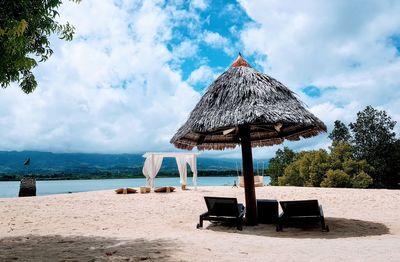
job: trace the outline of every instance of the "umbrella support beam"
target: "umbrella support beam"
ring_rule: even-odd
[[[257,225],[257,218],[256,199],[254,183],[253,164],[251,143],[250,134],[250,125],[239,126],[239,134],[241,141],[242,159],[242,163],[244,182],[245,193],[246,209],[246,225],[251,226]]]

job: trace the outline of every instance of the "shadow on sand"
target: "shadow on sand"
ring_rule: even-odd
[[[128,240],[129,241],[109,238],[91,237],[68,237],[56,235],[50,236],[42,236],[30,235],[32,236],[9,237],[0,239],[0,261],[177,261],[171,258],[172,252],[176,252],[178,246],[169,240],[157,240],[149,241],[144,239]]]
[[[375,222],[342,218],[325,218],[325,222],[329,225],[330,232],[322,232],[320,227],[302,229],[300,228],[284,228],[284,232],[276,232],[276,228],[275,225],[267,224],[266,225],[262,224],[252,227],[244,227],[243,231],[239,231],[234,227],[227,228],[226,225],[212,224],[205,228],[210,230],[224,232],[249,235],[253,235],[283,238],[296,238],[301,239],[305,238],[326,239],[348,238],[355,237],[377,236],[381,235],[390,234],[389,228],[385,224]]]

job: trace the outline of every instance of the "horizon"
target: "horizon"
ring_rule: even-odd
[[[31,151],[57,153],[112,154],[142,154],[147,151],[180,151],[168,142],[177,130],[187,119],[189,114],[212,81],[227,69],[240,51],[254,69],[271,76],[290,88],[312,113],[327,125],[328,132],[315,137],[276,146],[252,149],[254,159],[271,159],[277,149],[287,146],[295,151],[329,148],[330,141],[327,137],[336,119],[348,124],[355,121],[357,112],[370,105],[379,110],[385,110],[394,121],[400,122],[400,79],[398,75],[400,69],[400,2],[376,1],[358,2],[334,1],[323,4],[311,1],[292,3],[259,0],[219,1],[197,0],[189,3],[182,1],[149,1],[141,2],[87,0],[77,4],[66,1],[60,8],[60,21],[68,21],[77,28],[72,42],[64,42],[53,35],[51,43],[54,53],[48,61],[40,64],[34,71],[38,81],[38,88],[31,94],[25,95],[15,83],[8,88],[0,90],[0,126],[3,131],[0,135],[0,151]],[[205,157],[241,159],[240,146],[233,150],[215,151],[199,151]],[[397,124],[395,130],[398,135],[400,128]]]

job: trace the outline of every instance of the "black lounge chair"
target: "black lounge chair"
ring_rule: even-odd
[[[329,227],[325,223],[322,206],[318,204],[318,200],[302,200],[298,201],[279,201],[283,211],[279,217],[278,224],[275,231],[282,231],[283,225],[287,226],[308,227],[314,225],[320,224],[323,231],[329,232]]]
[[[236,198],[214,197],[208,197],[204,197],[207,207],[208,211],[200,215],[199,223],[197,224],[197,228],[203,227],[203,220],[214,221],[231,222],[235,224],[238,230],[242,230],[243,218],[245,212],[245,208],[242,204],[238,204]]]

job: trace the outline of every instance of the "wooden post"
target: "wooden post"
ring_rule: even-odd
[[[251,142],[250,137],[250,125],[239,126],[239,134],[241,141],[242,158],[242,162],[244,182],[245,191],[246,209],[246,224],[249,226],[253,226],[257,224],[257,218],[256,199],[254,183],[253,165],[252,154]]]
[[[34,196],[36,196],[36,179],[31,177],[25,177],[21,179],[20,184],[19,197]]]

